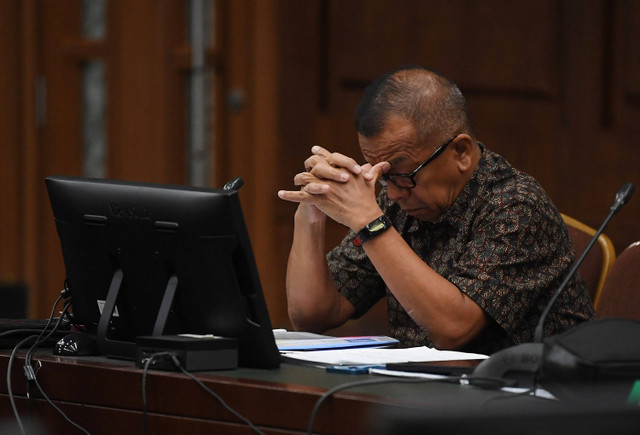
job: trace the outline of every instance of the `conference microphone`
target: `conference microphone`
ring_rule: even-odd
[[[627,182],[619,190],[607,216],[587,245],[581,255],[572,267],[544,309],[534,332],[534,341],[530,343],[524,343],[507,348],[497,352],[477,366],[470,377],[470,383],[487,388],[500,388],[506,386],[512,386],[516,384],[525,384],[532,387],[536,382],[536,377],[541,365],[543,354],[544,323],[556,300],[562,293],[613,216],[624,205],[628,202],[635,189],[633,183]]]
[[[238,190],[243,186],[244,182],[242,178],[240,177],[236,177],[226,183],[223,187],[223,190],[233,190],[237,191]]]

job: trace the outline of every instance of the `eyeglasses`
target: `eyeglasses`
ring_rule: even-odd
[[[396,186],[403,189],[412,189],[416,187],[415,177],[419,171],[423,169],[427,165],[438,157],[457,136],[454,136],[437,148],[429,158],[428,158],[421,164],[410,174],[383,174],[379,180],[379,183],[386,188],[388,180],[390,181]]]

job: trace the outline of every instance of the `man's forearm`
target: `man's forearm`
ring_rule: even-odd
[[[342,296],[338,293],[326,263],[324,238],[325,234],[325,219],[311,223],[301,218],[297,212],[292,246],[288,262],[286,284],[289,316],[295,329],[318,332],[338,326],[345,321],[348,316],[344,311]]]

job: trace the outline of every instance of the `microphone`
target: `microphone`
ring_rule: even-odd
[[[542,360],[543,353],[544,323],[556,300],[562,293],[611,219],[630,198],[635,189],[633,183],[627,182],[619,190],[607,216],[587,245],[581,255],[572,267],[544,309],[535,330],[533,342],[520,344],[498,351],[482,362],[476,367],[469,378],[469,383],[486,388],[499,388],[514,384],[514,380],[506,377],[516,378],[515,382],[533,385]]]
[[[627,182],[621,188],[616,195],[614,204],[612,205],[611,209],[614,213],[618,211],[622,206],[626,204],[635,190],[635,186],[631,182]]]
[[[535,331],[534,342],[538,343],[542,342],[544,335],[543,329],[545,320],[554,304],[556,300],[564,290],[569,282],[573,277],[602,232],[615,213],[619,211],[621,207],[627,203],[635,189],[634,185],[630,182],[626,182],[616,194],[614,202],[610,208],[610,212],[603,222],[600,227],[591,239],[579,258],[575,263],[545,308],[540,318]]]
[[[244,182],[242,178],[240,177],[236,177],[226,183],[223,187],[223,190],[238,190],[243,186]]]

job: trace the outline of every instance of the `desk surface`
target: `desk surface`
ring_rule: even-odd
[[[142,425],[142,371],[129,362],[97,357],[57,357],[44,350],[33,358],[43,364],[38,371],[38,379],[45,393],[73,420],[94,434],[107,433],[139,433]],[[328,373],[321,369],[284,363],[278,370],[240,369],[228,371],[194,373],[204,384],[220,396],[234,409],[247,418],[267,434],[304,433],[307,428],[311,412],[319,397],[330,388],[349,382],[379,377],[372,375],[357,375]],[[319,433],[371,433],[379,418],[389,412],[418,410],[422,414],[440,415],[451,411],[473,413],[504,407],[505,403],[531,404],[543,400],[529,397],[499,400],[512,396],[508,393],[483,390],[478,388],[438,382],[425,384],[385,384],[354,388],[337,393],[322,405],[313,429]],[[253,432],[193,381],[181,373],[149,371],[147,381],[148,433],[208,433],[245,434]],[[31,395],[35,399],[27,400],[22,353],[16,360],[12,369],[12,387],[22,417],[26,418],[31,410],[53,433],[77,433],[42,397],[34,387]],[[6,375],[10,351],[0,351],[0,416],[9,419],[13,417],[7,393]]]
[[[68,414],[70,418],[93,433],[112,433],[116,430],[139,433],[142,422],[142,370],[136,368],[132,362],[96,357],[55,357],[45,350],[37,354],[34,359],[42,364],[37,376],[45,393]],[[268,433],[305,432],[312,409],[319,397],[328,389],[347,382],[369,379],[375,376],[326,373],[323,369],[283,363],[279,370],[241,369],[236,370],[194,373],[202,382],[219,395],[234,409]],[[429,384],[388,384],[360,387],[339,392],[321,406],[314,429],[322,433],[368,433],[380,409],[407,408],[436,409],[446,402],[464,407],[477,407],[493,397],[506,395],[506,393],[484,391],[476,388],[443,383]],[[242,423],[193,381],[180,373],[149,371],[146,382],[148,419],[148,433],[172,433],[171,428],[205,432],[217,427],[224,427],[227,433],[250,433]],[[22,414],[27,415],[29,409],[35,409],[38,417],[45,420],[48,427],[64,430],[71,428],[41,396],[36,388],[32,387],[32,404],[26,397],[27,387],[22,368],[23,354],[15,360],[12,370],[12,388]],[[1,350],[0,415],[11,419],[12,413],[7,394],[6,375],[10,352]]]

